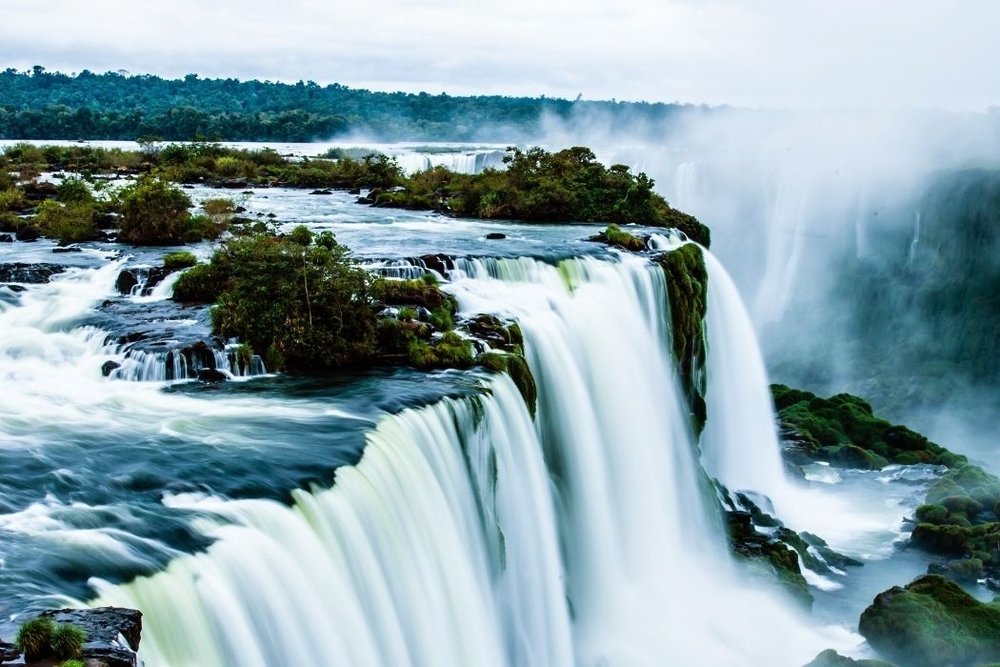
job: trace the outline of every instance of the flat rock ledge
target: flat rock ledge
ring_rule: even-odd
[[[87,636],[80,659],[89,667],[137,667],[138,661],[136,652],[139,646],[142,624],[142,613],[138,610],[110,607],[88,609],[65,609],[44,611],[38,616],[51,618],[55,623],[70,623],[84,631]],[[11,645],[0,641],[0,662],[5,667],[40,667],[56,664],[50,659],[26,664]]]

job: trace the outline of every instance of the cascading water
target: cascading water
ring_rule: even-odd
[[[338,469],[331,490],[294,492],[293,507],[266,501],[197,501],[193,507],[219,518],[204,529],[217,540],[204,554],[179,558],[164,572],[120,586],[98,583],[98,604],[133,605],[145,611],[142,652],[149,665],[240,664],[544,665],[647,664],[799,665],[833,642],[807,630],[775,600],[738,582],[696,460],[696,451],[668,354],[666,293],[663,273],[641,258],[625,257],[616,262],[581,259],[550,266],[533,260],[469,260],[451,272],[449,289],[468,313],[492,310],[517,319],[524,331],[526,354],[539,391],[534,422],[508,377],[487,381],[483,396],[438,403],[385,418],[372,434],[359,464]]]

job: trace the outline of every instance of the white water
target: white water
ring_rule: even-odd
[[[793,529],[820,535],[834,547],[858,557],[887,557],[891,551],[891,543],[900,536],[905,509],[898,506],[894,498],[839,494],[822,485],[808,487],[789,480],[784,471],[767,374],[752,322],[734,283],[720,262],[707,250],[704,255],[709,278],[707,321],[708,334],[707,397],[708,419],[702,437],[703,460],[708,472],[732,490],[749,490],[767,496],[772,502],[777,516]],[[829,583],[809,572],[810,585],[829,590]]]
[[[509,379],[497,377],[482,398],[450,400],[385,418],[371,435],[359,465],[338,469],[332,490],[296,493],[293,508],[266,501],[202,501],[200,508],[223,517],[205,529],[218,540],[206,553],[177,559],[165,572],[121,586],[98,583],[98,604],[133,605],[145,611],[142,652],[149,665],[323,664],[394,665],[702,665],[801,665],[823,648],[840,643],[805,628],[773,595],[747,589],[730,562],[721,529],[699,477],[691,434],[680,405],[668,349],[664,275],[639,258],[628,257],[617,263],[573,259],[554,267],[531,260],[472,260],[452,273],[449,288],[469,313],[487,307],[518,318],[539,392],[534,423]]]

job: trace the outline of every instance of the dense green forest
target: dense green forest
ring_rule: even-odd
[[[291,84],[266,81],[227,79],[202,79],[192,73],[176,81],[151,75],[108,72],[100,75],[86,70],[75,75],[47,71],[39,65],[24,73],[11,68],[0,73],[0,139],[108,139],[131,140],[146,135],[173,141],[203,139],[238,141],[314,141],[357,133],[384,140],[511,141],[538,137],[542,117],[568,118],[575,114],[601,110],[623,123],[671,119],[683,114],[704,113],[703,107],[654,103],[572,101],[563,99],[490,96],[460,97],[445,95],[373,92],[334,84],[322,86],[310,81]]]

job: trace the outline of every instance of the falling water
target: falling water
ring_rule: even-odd
[[[466,312],[482,312],[484,305],[519,320],[525,337],[526,354],[539,390],[534,421],[510,380],[502,375],[485,383],[483,396],[438,403],[385,418],[369,436],[364,456],[356,466],[338,468],[331,490],[296,491],[291,508],[267,501],[200,500],[197,509],[220,517],[202,528],[217,540],[205,553],[177,559],[165,572],[118,587],[98,582],[98,604],[132,605],[145,611],[143,653],[149,665],[238,664],[544,665],[651,664],[799,665],[831,642],[804,629],[777,601],[741,585],[728,558],[721,527],[703,483],[668,353],[664,273],[642,259],[628,257],[616,262],[580,259],[553,266],[532,260],[473,260],[452,271],[450,289]]]

